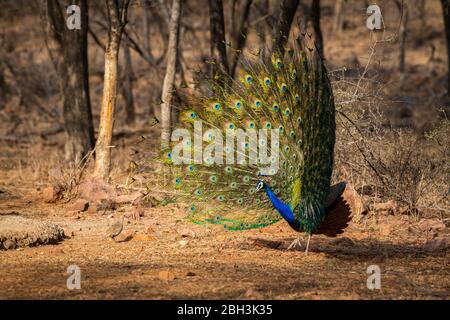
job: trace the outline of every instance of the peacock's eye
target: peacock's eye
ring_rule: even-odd
[[[300,97],[297,93],[295,96],[295,99],[298,104],[299,102],[300,104]]]
[[[190,118],[194,119],[195,117],[196,119],[196,113],[195,112],[191,112],[190,114]]]
[[[284,114],[287,116],[291,115],[290,114],[290,109],[285,109]]]
[[[175,184],[178,185],[181,183],[181,179],[177,177],[176,179],[175,177]]]
[[[261,103],[262,104],[260,100],[255,100],[254,104],[255,104],[256,107],[261,107]]]
[[[255,125],[254,122],[249,122],[248,125],[249,128],[252,129],[256,126]]]
[[[194,212],[196,211],[196,208],[193,204],[190,208],[191,211]]]
[[[242,105],[243,104],[239,101],[238,100],[235,104],[235,107],[238,109],[240,109]]]
[[[218,201],[223,201],[224,200],[224,196],[223,195],[219,195],[217,198]]]
[[[251,75],[246,75],[245,79],[247,83],[251,84],[253,81],[253,79]]]
[[[211,182],[217,182],[218,179],[217,176],[214,175],[209,178]]]
[[[229,123],[228,128],[231,129],[235,129],[235,125],[233,123]]]
[[[267,128],[265,129],[270,129],[271,127],[271,123],[270,122],[266,122],[265,127]]]
[[[287,86],[284,82],[281,86],[281,88],[282,92],[286,92],[287,90]]]
[[[168,158],[171,159],[172,159],[172,154],[170,151],[167,155]]]
[[[221,109],[221,105],[219,103],[215,103],[213,106],[214,109],[216,110],[220,110]]]
[[[266,77],[264,80],[264,84],[267,86],[270,86],[271,82],[271,80],[270,79]]]
[[[201,196],[202,194],[202,190],[201,189],[197,189],[195,192],[196,197],[197,196]]]
[[[281,134],[284,130],[284,127],[283,126],[279,126],[279,128],[278,129]]]
[[[274,104],[272,108],[273,108],[273,112],[274,110],[275,112],[279,110],[279,108],[278,104]]]

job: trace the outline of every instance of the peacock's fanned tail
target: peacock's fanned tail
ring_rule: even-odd
[[[284,57],[273,55],[270,62],[265,63],[257,56],[246,54],[242,62],[243,68],[237,80],[212,79],[210,84],[211,94],[194,96],[188,106],[180,112],[180,124],[175,128],[180,134],[180,139],[173,142],[170,150],[166,150],[160,158],[163,165],[160,174],[162,182],[152,182],[151,189],[168,189],[188,203],[189,217],[193,222],[220,224],[231,230],[239,230],[263,227],[279,221],[281,217],[275,210],[264,192],[257,192],[256,187],[261,175],[279,199],[290,205],[294,213],[300,230],[312,233],[320,224],[325,214],[324,203],[329,190],[333,161],[333,151],[335,139],[335,113],[332,90],[322,60],[313,46],[306,44],[304,38],[299,37],[300,44],[287,51]],[[234,135],[239,130],[258,133],[256,138],[251,133],[244,141],[235,139],[229,145],[226,141],[227,134]],[[259,152],[252,146],[255,138],[259,147],[266,147],[266,162],[254,158]],[[262,141],[259,129],[268,129],[268,140]],[[273,142],[270,129],[276,131],[279,136],[278,144]],[[189,134],[189,139],[181,138],[182,134]],[[223,152],[215,146],[223,144]],[[279,150],[279,159],[272,158]],[[201,133],[197,132],[201,120]],[[221,157],[224,163],[217,163]],[[202,145],[197,146],[200,138]]]

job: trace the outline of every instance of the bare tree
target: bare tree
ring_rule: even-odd
[[[313,0],[312,5],[311,12],[313,28],[314,29],[315,41],[317,49],[321,57],[325,57],[324,56],[323,37],[321,29],[321,15],[320,0]]]
[[[65,145],[65,159],[79,162],[94,146],[94,136],[89,93],[87,47],[87,35],[88,25],[87,12],[88,8],[86,0],[41,0],[40,6],[47,47],[59,79],[60,90],[63,98],[63,105],[64,131],[66,136]],[[78,5],[80,17],[79,28],[69,29],[64,13],[72,11],[71,5]]]
[[[224,75],[230,75],[227,55],[225,37],[225,30],[223,10],[223,5],[222,0],[209,0],[210,24],[210,34],[211,38],[210,45],[210,49],[211,57],[213,61],[212,66],[212,76],[215,78],[219,77],[220,79]]]
[[[167,66],[163,84],[161,101],[162,99],[161,112],[161,145],[163,149],[167,148],[169,146],[171,134],[171,105],[172,101],[178,56],[179,33],[180,27],[181,5],[181,0],[173,0],[172,5],[169,29],[169,39],[167,55]]]
[[[299,0],[282,0],[281,4],[278,18],[277,22],[274,27],[273,36],[273,45],[272,52],[278,52],[284,54],[286,44],[288,40],[292,23],[299,4]]]
[[[448,65],[449,68],[448,73],[448,95],[450,98],[450,24],[449,7],[450,1],[448,0],[441,0],[442,7],[443,11],[444,20],[446,35],[447,45]]]
[[[105,179],[109,176],[111,162],[111,147],[114,119],[114,114],[117,96],[118,62],[118,57],[121,39],[127,20],[127,13],[130,0],[106,0],[107,11],[109,23],[108,26],[108,40],[105,52],[105,61],[104,80],[103,93],[101,107],[99,131],[96,146],[96,163],[95,174]]]

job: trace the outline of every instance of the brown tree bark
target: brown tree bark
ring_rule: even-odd
[[[122,87],[124,100],[125,100],[125,110],[126,118],[125,120],[126,124],[130,125],[134,124],[135,120],[135,112],[133,92],[133,82],[134,76],[130,51],[128,41],[124,41],[123,45],[125,65],[123,72],[124,74],[124,82]]]
[[[169,147],[171,136],[171,106],[173,94],[175,77],[176,75],[176,68],[178,57],[178,50],[181,9],[181,0],[173,0],[172,5],[169,30],[169,38],[167,56],[167,66],[163,84],[161,100],[162,100],[161,109],[161,145],[163,149]]]
[[[212,69],[212,78],[223,78],[224,75],[230,75],[227,55],[225,37],[225,30],[223,10],[223,5],[222,0],[209,0],[210,24],[210,34],[211,38],[210,43],[210,49],[211,59],[213,60]]]
[[[118,66],[118,57],[121,38],[126,22],[128,7],[130,0],[124,0],[120,1],[114,0],[106,0],[109,23],[108,38],[105,54],[105,59],[104,82],[101,107],[99,131],[96,146],[96,161],[95,174],[103,179],[107,179],[110,173],[111,161],[111,146],[114,121],[114,113],[116,104],[117,92]]]
[[[88,25],[87,12],[88,8],[86,0],[41,0],[40,6],[42,19],[44,27],[46,42],[49,53],[58,75],[61,94],[63,98],[63,108],[64,130],[66,138],[65,143],[65,160],[79,162],[94,146],[94,134],[89,93],[87,47],[87,35]],[[66,8],[71,5],[77,5],[80,9],[80,29],[69,29],[66,20],[69,16],[66,12]]]
[[[447,44],[448,67],[448,95],[450,98],[450,18],[449,13],[450,7],[449,9],[450,1],[448,0],[441,0],[442,7],[443,9],[443,13],[445,28]]]
[[[232,16],[230,25],[231,29],[231,45],[235,53],[235,54],[231,56],[231,61],[230,76],[234,77],[235,72],[240,56],[245,45],[247,39],[248,27],[248,18],[250,13],[250,9],[252,4],[252,0],[245,0],[242,6],[242,10],[235,10],[239,7],[236,2],[233,3]],[[240,16],[236,19],[236,11],[241,12]]]
[[[319,53],[322,58],[324,57],[324,52],[323,37],[321,29],[321,13],[320,0],[313,0],[312,5],[311,11],[312,21],[314,31],[315,39],[316,46]]]
[[[283,55],[284,53],[286,44],[288,40],[291,28],[292,22],[295,16],[300,0],[282,0],[279,14],[277,22],[274,27],[273,36],[273,45],[272,52],[277,52]]]

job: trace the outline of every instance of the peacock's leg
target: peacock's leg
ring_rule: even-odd
[[[295,249],[296,246],[301,247],[301,245],[300,236],[299,236],[288,246],[287,250]]]
[[[307,246],[306,244],[305,255],[309,254],[308,253],[309,245],[311,237],[311,235],[308,235]]]

